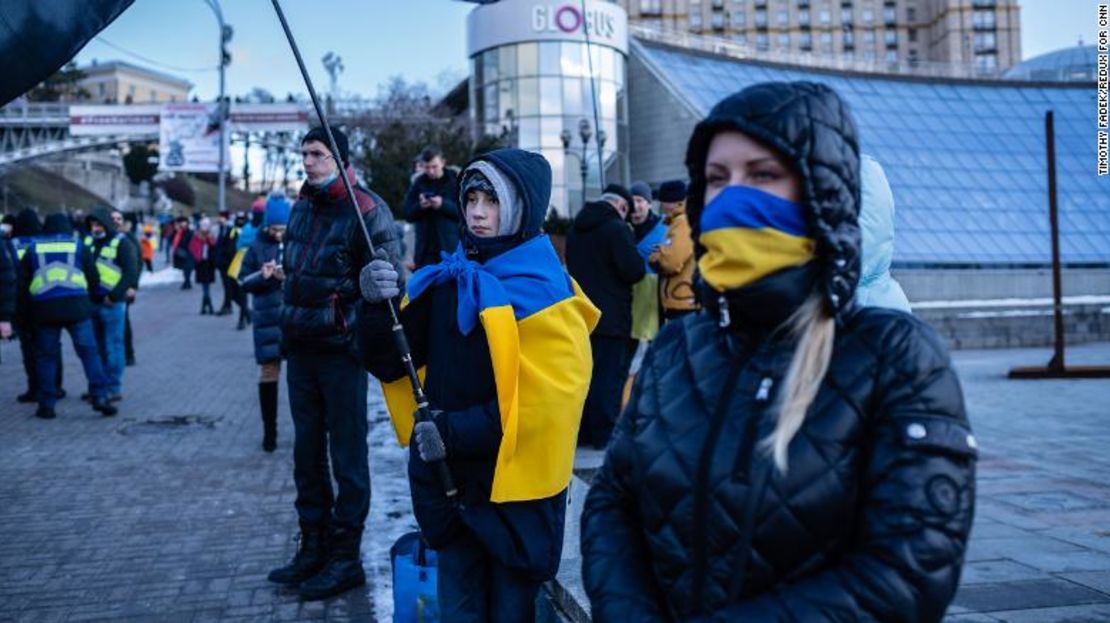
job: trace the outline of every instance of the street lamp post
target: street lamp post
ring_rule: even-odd
[[[593,130],[589,120],[584,118],[579,121],[578,126],[579,137],[581,141],[582,151],[581,155],[571,152],[572,135],[569,129],[564,129],[560,135],[565,155],[572,155],[579,158],[582,193],[580,209],[585,206],[587,189],[588,163],[588,144],[593,135]],[[604,129],[599,129],[596,136],[596,141],[599,148],[599,156],[604,146],[607,137]],[[599,161],[599,169],[603,164]]]
[[[226,129],[226,124],[228,117],[228,104],[225,94],[225,70],[230,61],[230,55],[226,47],[233,34],[233,29],[225,24],[218,0],[205,0],[206,4],[212,9],[217,19],[220,31],[220,48],[218,111],[220,126],[220,150],[218,164],[218,212],[224,212],[226,203],[226,174],[225,159],[228,146],[228,137]]]

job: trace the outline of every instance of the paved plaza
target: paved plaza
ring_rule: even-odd
[[[413,528],[404,473],[405,452],[397,448],[378,394],[371,392],[371,466],[374,496],[362,551],[369,582],[365,588],[326,602],[304,604],[264,580],[268,570],[295,552],[291,436],[284,382],[277,453],[263,453],[250,331],[235,331],[235,317],[199,317],[200,291],[163,286],[145,288],[132,312],[139,366],[126,369],[120,415],[104,419],[76,398],[84,389],[84,378],[70,345],[66,343],[65,385],[70,397],[60,402],[56,421],[34,419],[34,405],[18,405],[13,397],[24,390],[17,344],[3,343],[0,370],[0,621],[155,620],[162,621],[387,620],[391,618],[388,548],[396,537]],[[1003,375],[1010,366],[1044,364],[1048,350],[970,351],[955,353],[981,452],[977,517],[962,588],[949,612],[951,622],[1110,621],[1110,381],[1007,381]],[[1110,343],[1069,349],[1071,362],[1110,364]]]

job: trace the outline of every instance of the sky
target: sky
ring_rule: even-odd
[[[390,77],[400,75],[407,80],[424,82],[434,89],[466,76],[465,17],[474,5],[454,0],[285,0],[281,3],[318,91],[328,91],[329,81],[320,59],[329,51],[341,56],[345,69],[338,79],[341,92],[373,97]],[[215,17],[203,0],[136,0],[130,8],[77,55],[77,62],[124,60],[179,75],[194,83],[194,94],[203,100],[214,99],[218,91],[218,32]],[[233,60],[227,71],[227,92],[232,96],[245,94],[260,86],[282,99],[287,93],[306,93],[270,0],[221,0],[225,20],[236,31],[229,47]],[[1022,0],[1022,51],[1024,59],[1076,43],[1079,39],[1093,44],[1096,32],[1095,9],[1098,0]]]

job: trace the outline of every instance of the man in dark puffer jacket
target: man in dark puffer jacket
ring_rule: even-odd
[[[324,130],[315,128],[301,142],[307,180],[291,213],[285,237],[283,304],[281,312],[281,331],[288,362],[287,378],[295,430],[294,475],[302,537],[299,550],[292,563],[269,574],[270,581],[298,587],[303,599],[321,599],[366,583],[359,556],[361,537],[370,499],[367,436],[367,375],[356,355],[355,331],[360,269],[372,260],[358,220],[360,214],[376,249],[398,267],[400,254],[390,210],[382,199],[364,187],[356,188],[357,208],[350,203],[340,173],[356,185],[354,170],[348,164],[347,136],[333,130],[340,153],[332,154]],[[329,456],[339,493],[334,497],[328,469]]]
[[[853,297],[859,273],[859,154],[855,126],[844,104],[829,88],[811,83],[771,83],[753,86],[719,103],[695,130],[686,156],[691,182],[688,209],[694,230],[706,311],[666,325],[653,344],[586,502],[582,523],[583,576],[595,621],[713,620],[718,621],[940,621],[957,588],[973,514],[976,445],[969,428],[959,383],[941,340],[929,327],[902,311],[855,307]],[[775,228],[796,209],[795,236],[770,234],[780,240],[807,241],[808,258],[730,288],[710,279],[726,258],[736,266],[768,263],[769,252],[736,251],[760,231]],[[732,216],[731,248],[708,234],[722,231],[709,214]],[[794,364],[809,365],[819,360],[813,377],[787,373]],[[816,393],[795,401],[809,377]],[[735,226],[749,216],[760,217],[756,227]],[[782,252],[786,242],[763,247]],[[798,424],[784,434],[783,422]]]

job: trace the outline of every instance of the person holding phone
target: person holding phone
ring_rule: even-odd
[[[278,390],[282,359],[281,338],[282,285],[285,280],[285,273],[281,264],[284,236],[290,209],[287,202],[269,202],[266,207],[264,226],[245,254],[240,271],[239,287],[254,297],[255,320],[253,324],[253,334],[255,357],[260,367],[258,390],[264,434],[262,444],[263,451],[272,452],[276,449],[277,433]]]
[[[453,253],[459,244],[459,208],[455,193],[457,174],[453,168],[448,167],[442,152],[438,147],[428,146],[421,152],[420,159],[424,164],[423,173],[416,176],[404,200],[403,207],[405,219],[416,226],[416,242],[413,261],[416,269],[440,262],[441,253]]]

